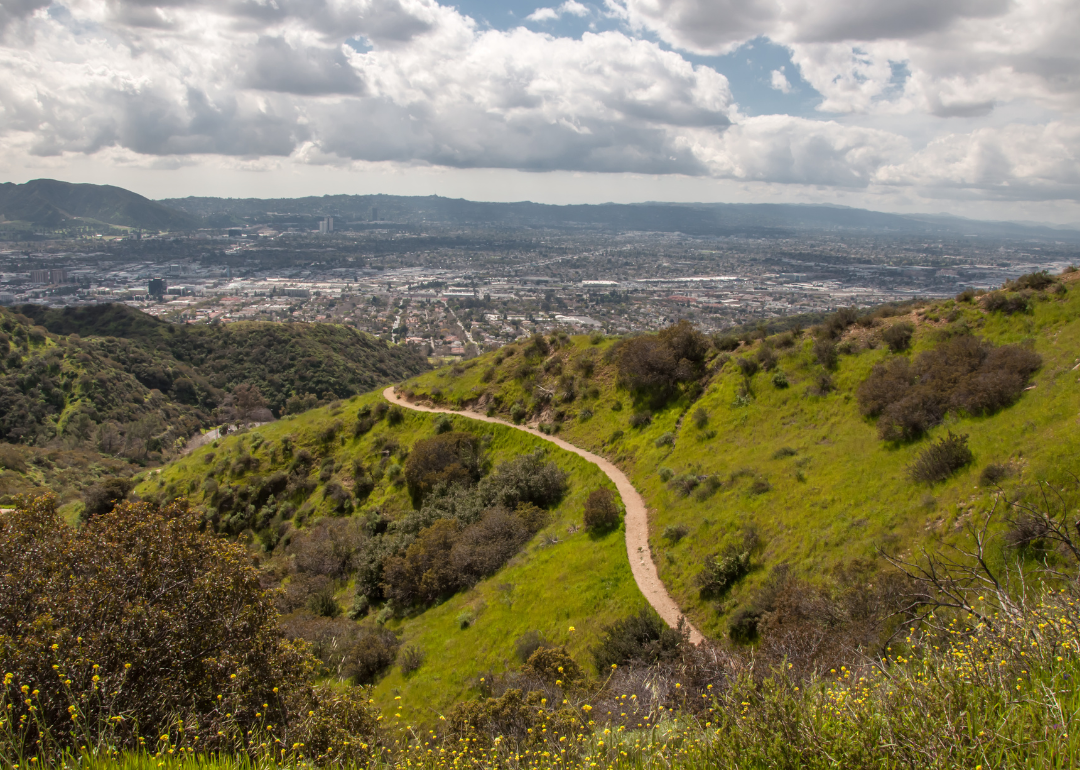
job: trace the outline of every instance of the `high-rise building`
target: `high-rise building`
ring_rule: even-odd
[[[320,221],[319,226],[319,232],[322,234],[333,233],[333,217],[328,217]]]
[[[164,296],[167,289],[167,284],[165,280],[161,278],[153,278],[149,280],[148,290],[148,294],[157,298],[160,299]]]
[[[37,284],[46,284],[50,282],[49,270],[32,270],[30,274],[31,276],[31,282]]]
[[[67,279],[67,271],[64,269],[51,269],[49,272],[49,279],[51,283],[56,284],[66,283]]]

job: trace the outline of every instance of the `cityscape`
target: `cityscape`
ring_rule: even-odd
[[[344,323],[393,343],[416,343],[433,357],[467,357],[537,332],[625,334],[657,329],[685,317],[709,333],[780,316],[822,313],[849,306],[864,307],[914,299],[949,297],[965,289],[990,289],[1024,272],[1062,269],[1080,259],[1079,247],[1063,242],[844,233],[809,233],[788,237],[696,236],[666,232],[570,232],[554,229],[394,225],[344,230],[329,217],[317,221],[318,230],[276,229],[261,224],[181,234],[121,234],[87,241],[58,238],[0,251],[0,304],[40,303],[55,306],[120,302],[175,323],[226,323],[254,320]]]

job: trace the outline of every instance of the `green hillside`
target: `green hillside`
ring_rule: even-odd
[[[280,415],[292,401],[302,407],[355,394],[426,369],[426,360],[410,348],[390,345],[350,328],[320,324],[272,324],[255,322],[213,327],[175,326],[119,304],[57,310],[30,305],[11,310],[0,307],[0,442],[6,443],[0,463],[0,499],[49,485],[67,501],[76,498],[99,473],[87,471],[84,483],[57,468],[91,468],[105,457],[142,464],[168,457],[191,435],[227,419],[220,408],[240,384],[258,388],[270,409]],[[31,445],[48,451],[31,451]]]
[[[399,387],[410,398],[458,407],[471,407],[512,420],[527,421],[618,462],[650,504],[650,538],[661,579],[700,629],[716,638],[727,635],[729,619],[740,609],[756,617],[759,592],[780,565],[817,583],[847,580],[882,566],[878,551],[909,556],[915,547],[957,542],[974,513],[991,507],[995,479],[1062,481],[1075,466],[1080,434],[1075,428],[1080,401],[1076,370],[1080,348],[1080,296],[1072,273],[1037,290],[1021,284],[1009,291],[830,319],[831,325],[759,339],[718,338],[694,361],[643,348],[637,353],[638,380],[651,386],[633,391],[619,381],[619,364],[629,343],[597,338],[564,337],[513,345],[458,366],[423,374]],[[898,358],[918,362],[920,354],[973,336],[996,345],[1016,345],[1037,351],[1043,363],[1015,403],[979,416],[954,408],[921,436],[896,442],[879,439],[878,421],[861,415],[857,391],[876,365]],[[950,432],[966,436],[975,460],[938,484],[915,483],[908,472],[921,453]],[[890,328],[904,322],[914,327],[910,349],[894,354],[884,340]],[[815,334],[834,350],[835,367],[821,365],[815,353]],[[723,556],[743,556],[742,567],[722,569]]]
[[[199,226],[199,220],[185,212],[168,207],[125,189],[109,185],[75,184],[50,179],[37,179],[22,184],[0,183],[0,222],[21,222],[26,224],[53,228],[81,222],[152,230],[192,230]]]
[[[135,494],[153,500],[187,497],[217,530],[250,539],[268,583],[282,586],[282,622],[289,633],[311,641],[329,679],[357,677],[357,660],[371,660],[379,650],[390,656],[373,665],[378,674],[374,695],[379,705],[413,723],[432,724],[456,702],[480,692],[482,678],[519,666],[517,643],[531,636],[564,646],[582,662],[603,625],[644,606],[627,564],[622,530],[595,535],[582,530],[582,509],[588,492],[612,485],[594,465],[511,428],[387,408],[379,393],[373,393],[272,423],[249,432],[225,437],[160,470],[145,475]],[[369,589],[371,564],[403,551],[416,540],[416,523],[428,509],[417,510],[405,479],[408,458],[420,440],[462,432],[479,438],[485,479],[497,474],[500,466],[538,451],[568,474],[566,493],[547,513],[546,522],[497,573],[432,604],[390,609],[383,598],[375,598],[357,622],[333,615],[353,609],[356,596]],[[424,662],[413,672],[403,673],[401,650],[418,649]],[[313,597],[330,594],[336,607],[313,612]],[[388,629],[398,636],[387,649],[377,636]],[[329,552],[342,558],[321,560]]]

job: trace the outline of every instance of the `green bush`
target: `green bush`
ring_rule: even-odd
[[[895,354],[909,349],[915,329],[911,323],[907,322],[899,322],[888,327],[882,334],[882,339]]]
[[[629,418],[629,423],[632,428],[641,428],[650,424],[652,420],[652,413],[646,410],[644,411],[636,412]]]
[[[772,382],[775,387],[782,389],[789,387],[789,381],[785,373],[782,370],[778,369],[773,373]]]
[[[675,434],[669,431],[664,433],[655,440],[654,444],[658,449],[666,446],[674,446],[675,442]]]
[[[734,548],[730,548],[720,554],[713,554],[705,558],[702,570],[697,575],[694,582],[704,597],[719,597],[726,593],[736,581],[749,572],[751,560],[749,551],[740,551]]]
[[[121,503],[112,512],[92,517],[76,531],[58,516],[54,499],[45,497],[20,503],[15,510],[0,517],[0,550],[4,566],[0,581],[0,667],[10,677],[3,685],[35,692],[34,726],[21,734],[25,756],[45,750],[73,750],[100,731],[108,731],[112,747],[138,750],[137,735],[156,736],[170,732],[182,718],[201,748],[210,752],[227,745],[218,730],[252,729],[262,722],[252,705],[268,703],[267,714],[291,743],[310,709],[318,714],[318,694],[310,688],[311,659],[281,635],[277,613],[244,546],[218,537],[203,529],[201,517],[178,502],[160,509],[147,503]],[[37,744],[42,729],[49,732],[52,748]],[[78,716],[79,730],[72,730],[72,713]]]
[[[431,438],[418,440],[409,454],[405,467],[405,478],[414,500],[418,503],[438,485],[473,484],[480,479],[480,448],[478,439],[470,433],[458,432],[447,432]]]
[[[616,497],[609,489],[601,488],[592,491],[587,498],[584,507],[584,524],[587,529],[596,530],[603,530],[612,529],[618,526],[620,522],[620,512]]]
[[[653,609],[646,607],[637,614],[625,617],[603,628],[598,642],[590,651],[598,672],[608,673],[612,665],[621,666],[631,663],[649,665],[657,662],[675,659],[687,639],[680,630],[670,629]]]
[[[934,442],[921,453],[909,469],[909,476],[913,481],[931,484],[943,481],[962,468],[973,462],[974,456],[967,444],[968,436],[963,434],[953,434],[950,430],[947,435]]]
[[[831,370],[836,367],[838,360],[838,353],[835,342],[827,336],[821,336],[814,340],[812,351],[817,363],[826,369]]]

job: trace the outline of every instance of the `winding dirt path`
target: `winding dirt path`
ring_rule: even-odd
[[[391,385],[382,393],[388,402],[416,411],[464,416],[475,420],[503,425],[523,431],[575,454],[598,466],[615,484],[625,506],[626,548],[633,576],[642,594],[665,622],[674,629],[684,616],[659,578],[651,553],[648,537],[648,514],[645,502],[626,476],[610,461],[558,438],[544,434],[534,428],[518,425],[472,411],[429,407],[414,404],[399,396]],[[690,642],[696,645],[703,641],[703,635],[686,619]]]

